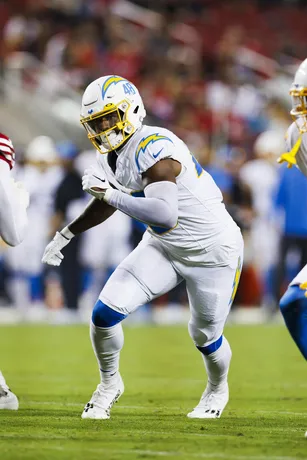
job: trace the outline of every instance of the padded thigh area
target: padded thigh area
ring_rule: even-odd
[[[126,315],[155,298],[169,291],[183,280],[181,276],[177,273],[167,255],[161,247],[161,246],[152,236],[142,241],[137,247],[117,268],[108,280],[99,297],[103,302],[121,313]]]

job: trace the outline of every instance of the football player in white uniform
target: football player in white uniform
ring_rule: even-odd
[[[225,209],[220,191],[209,174],[203,170],[184,143],[174,134],[167,129],[142,125],[146,114],[141,97],[136,87],[124,78],[112,75],[99,78],[90,84],[85,91],[82,101],[81,121],[97,151],[97,165],[85,171],[83,178],[83,188],[94,197],[83,213],[54,237],[47,247],[43,256],[43,262],[58,266],[63,258],[62,249],[76,235],[102,222],[117,209],[149,225],[142,241],[132,253],[120,263],[103,288],[94,308],[90,328],[91,340],[98,362],[101,380],[82,414],[82,418],[109,419],[111,406],[118,400],[125,388],[119,372],[119,357],[124,341],[121,321],[140,306],[169,291],[185,279],[191,314],[188,332],[203,357],[208,376],[208,383],[198,405],[187,415],[191,418],[219,418],[228,402],[229,396],[227,377],[231,358],[231,351],[228,341],[223,335],[224,326],[238,285],[243,259],[243,242],[240,230]]]
[[[15,154],[12,142],[6,135],[0,133],[0,236],[9,246],[16,246],[21,243],[25,235],[27,226],[27,208],[29,204],[29,195],[20,182],[15,182],[12,177],[10,172],[14,165],[15,159]],[[15,394],[11,392],[5,380],[3,375],[0,370],[0,409],[5,409],[18,410],[18,400]]]
[[[307,178],[307,76],[307,59],[302,62],[297,71],[292,85],[290,89],[290,94],[292,98],[292,107],[291,114],[294,119],[288,130],[286,135],[287,153],[282,154],[278,161],[281,163],[286,162],[288,167],[297,166]],[[290,283],[287,290],[280,301],[280,308],[284,318],[287,327],[292,337],[306,360],[307,358],[307,265],[305,265],[295,278]]]

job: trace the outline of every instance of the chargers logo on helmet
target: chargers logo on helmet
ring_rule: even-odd
[[[121,77],[115,75],[110,77],[104,82],[102,89],[102,98],[104,99],[106,93],[112,84],[116,85],[121,82],[123,82],[127,83],[127,80]]]

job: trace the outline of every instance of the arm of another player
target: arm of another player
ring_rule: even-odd
[[[27,215],[27,208],[29,204],[29,194],[20,182],[15,182],[11,175],[10,169],[12,169],[14,162],[14,149],[10,139],[0,133],[0,234],[3,240],[10,246],[15,246],[21,243],[25,236],[28,222]]]
[[[176,177],[179,173],[181,169],[181,165],[177,162],[170,159],[164,159],[157,162],[142,174],[144,184],[146,184],[144,191],[145,197],[134,197],[120,191],[109,188],[102,190],[100,198],[107,202],[110,205],[136,219],[151,225],[157,225],[166,228],[171,228],[176,225],[178,218],[178,191],[176,181]],[[85,188],[90,193],[94,193],[93,189]]]

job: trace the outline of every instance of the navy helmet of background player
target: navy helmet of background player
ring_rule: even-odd
[[[286,135],[287,152],[281,155],[278,161],[281,163],[286,162],[288,167],[297,166],[306,177],[307,175],[307,59],[302,62],[297,71],[290,89],[290,93],[292,100],[292,107],[291,114],[294,120],[292,124],[289,128]],[[306,360],[307,358],[307,265],[305,265],[295,278],[290,283],[287,290],[280,301],[280,309],[287,327],[292,337]]]
[[[15,152],[11,139],[0,132],[0,235],[5,242],[11,246],[15,246],[21,243],[25,235],[27,224],[27,215],[26,210],[29,203],[29,195],[21,183],[16,183],[11,176],[11,171],[15,162]],[[15,394],[11,392],[0,370],[0,409],[5,409],[18,410],[18,400]]]

